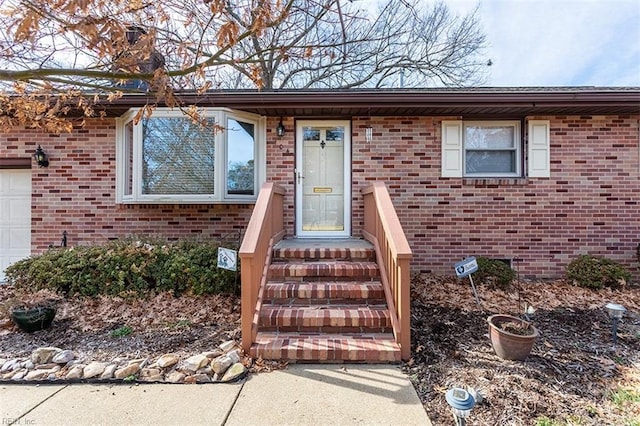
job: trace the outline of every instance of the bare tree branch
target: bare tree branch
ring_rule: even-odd
[[[46,128],[51,131],[70,129],[62,115],[67,109],[58,107],[55,116],[47,113],[53,105],[72,105],[86,116],[95,113],[93,102],[119,97],[125,92],[146,92],[151,99],[171,105],[179,103],[178,91],[203,92],[212,88],[320,88],[457,86],[482,81],[485,60],[482,56],[485,40],[478,23],[476,9],[463,17],[452,16],[445,4],[439,0],[428,7],[420,0],[383,0],[375,13],[361,8],[359,2],[334,0],[166,0],[155,2],[140,0],[2,0],[0,4],[0,126],[20,124]]]

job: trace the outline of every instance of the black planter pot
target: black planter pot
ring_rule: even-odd
[[[11,312],[11,320],[22,330],[29,333],[48,328],[51,325],[56,313],[55,307],[51,306],[40,306],[32,308],[14,308]]]

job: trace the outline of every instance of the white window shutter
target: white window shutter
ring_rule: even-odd
[[[441,177],[463,177],[463,159],[462,121],[442,121],[442,156]]]
[[[547,120],[529,120],[528,125],[528,177],[550,177],[550,122]]]

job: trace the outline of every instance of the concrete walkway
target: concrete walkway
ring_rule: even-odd
[[[0,384],[0,416],[2,425],[76,425],[93,424],[116,425],[313,425],[427,425],[431,424],[415,391],[408,379],[395,365],[321,365],[297,364],[276,372],[250,375],[245,381],[232,384],[174,385],[168,384],[105,384],[37,385],[4,383]]]

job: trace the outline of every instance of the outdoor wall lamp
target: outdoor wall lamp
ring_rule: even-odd
[[[612,330],[612,334],[614,346],[615,347],[617,340],[617,326],[619,321],[623,316],[626,310],[622,305],[614,303],[608,303],[605,307],[610,317],[613,321]]]
[[[368,143],[372,142],[373,138],[373,129],[371,125],[370,125],[365,128],[365,139],[367,143]]]
[[[464,426],[467,418],[468,418],[476,402],[473,396],[465,390],[461,388],[452,388],[446,392],[445,398],[448,404],[451,406],[456,426]]]
[[[40,167],[47,167],[49,166],[49,162],[46,154],[42,149],[40,145],[39,144],[34,154],[34,158],[37,163]]]
[[[276,129],[276,132],[278,137],[282,137],[285,135],[286,131],[286,130],[282,121],[282,117],[281,117]]]

